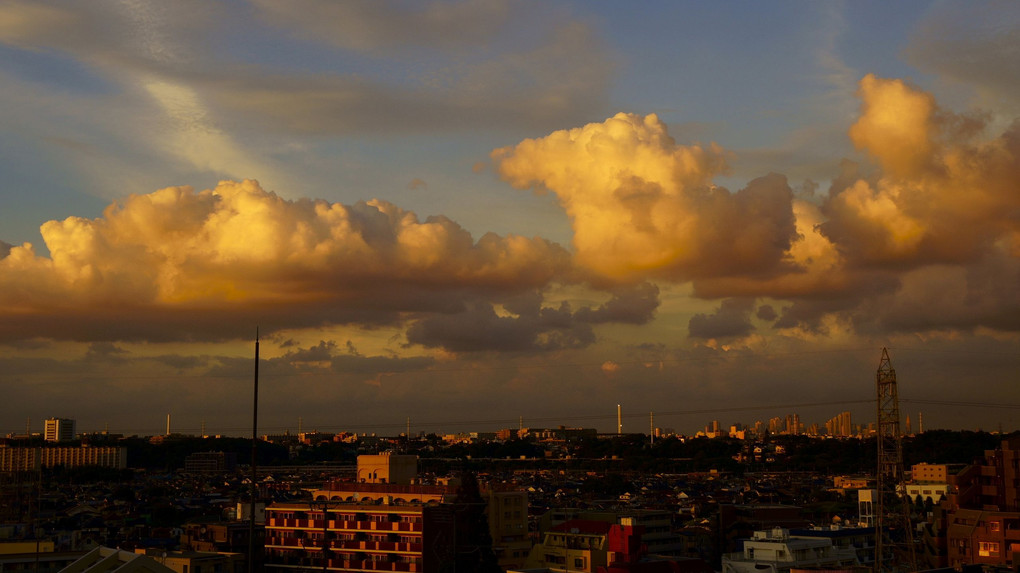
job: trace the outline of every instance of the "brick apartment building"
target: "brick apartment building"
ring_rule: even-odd
[[[1020,566],[1020,439],[1012,438],[1002,442],[1000,447],[994,450],[986,450],[983,461],[966,467],[954,475],[948,475],[949,491],[934,513],[934,518],[922,536],[926,558],[930,567],[953,567],[959,569],[965,565],[1001,566],[1016,569]]]
[[[451,505],[406,505],[312,502],[302,503],[275,504],[266,508],[265,571],[279,573],[303,569],[326,567],[335,571],[378,571],[440,573],[442,565],[453,562],[455,549],[455,515]]]

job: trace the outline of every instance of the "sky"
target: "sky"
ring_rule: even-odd
[[[317,430],[371,433],[488,431],[508,427],[581,426],[616,432],[619,404],[625,432],[647,432],[654,426],[691,434],[716,419],[724,426],[797,413],[807,426],[850,410],[855,423],[875,422],[875,372],[886,347],[896,370],[901,416],[924,428],[1020,430],[1020,56],[1020,5],[1014,2],[768,2],[292,1],[164,2],[128,0],[77,3],[13,0],[0,4],[0,400],[0,434],[40,431],[45,417],[74,417],[79,432],[162,434],[169,413],[173,432],[250,435],[256,336],[259,341],[259,434]]]

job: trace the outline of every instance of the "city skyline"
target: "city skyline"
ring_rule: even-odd
[[[875,373],[882,347],[889,347],[904,412],[923,410],[927,429],[1020,429],[1020,73],[1011,56],[1020,46],[1020,8],[1009,2],[885,5],[866,3],[651,3],[636,7],[607,3],[325,2],[125,3],[63,5],[21,0],[0,6],[0,171],[0,345],[1,433],[22,432],[27,418],[74,417],[81,432],[158,433],[168,412],[181,427],[238,435],[249,433],[255,332],[261,332],[260,427],[369,427],[422,427],[513,420],[593,420],[603,433],[616,429],[615,406],[622,403],[627,426],[646,432],[651,411],[661,426],[692,434],[710,418],[758,408],[772,416],[804,403],[803,418],[820,423],[847,409],[859,424],[874,418]]]

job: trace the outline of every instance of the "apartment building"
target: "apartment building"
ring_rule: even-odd
[[[71,441],[75,439],[75,420],[67,418],[51,418],[44,421],[44,439],[48,442],[56,442]]]
[[[341,503],[321,502],[276,504],[266,508],[265,571],[285,572],[311,568],[328,570],[369,572],[380,571],[438,573],[442,564],[453,562],[455,549],[455,514],[451,505],[406,505]]]
[[[121,469],[126,468],[127,452],[126,448],[120,447],[94,447],[90,446],[70,447],[45,447],[29,448],[0,446],[0,471],[7,472],[30,471],[61,466],[72,468],[88,466],[97,466]]]
[[[948,492],[937,510],[931,523],[926,524],[923,539],[926,559],[931,566],[947,566],[959,569],[965,565],[1020,567],[1020,439],[1013,438],[1002,441],[999,448],[985,451],[984,459],[980,462],[966,467],[954,475],[947,470]]]

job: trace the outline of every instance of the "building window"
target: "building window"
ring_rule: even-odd
[[[585,560],[582,558],[575,558],[574,561],[574,567],[578,569],[584,569],[585,567]]]
[[[989,522],[989,530],[993,532],[997,532],[1000,531],[1000,522],[998,521],[993,521]]]
[[[978,545],[979,552],[979,556],[984,557],[995,557],[999,556],[999,544],[996,542],[979,542]]]

